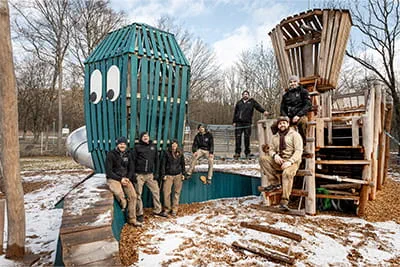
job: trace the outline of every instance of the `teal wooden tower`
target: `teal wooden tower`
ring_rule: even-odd
[[[114,149],[116,140],[120,136],[126,136],[129,140],[129,146],[132,148],[140,133],[148,130],[151,140],[156,141],[158,150],[165,149],[169,140],[176,139],[182,143],[190,76],[190,67],[173,34],[155,28],[145,24],[134,23],[108,34],[85,61],[85,91],[84,96],[85,117],[89,152],[91,153],[96,172],[105,172],[104,163],[106,152]]]

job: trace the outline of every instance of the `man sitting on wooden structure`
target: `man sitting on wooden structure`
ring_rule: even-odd
[[[106,169],[107,184],[111,192],[112,192],[119,203],[123,211],[127,210],[127,220],[129,224],[136,226],[141,226],[142,224],[136,220],[136,213],[137,195],[133,185],[136,181],[133,172],[133,162],[129,155],[129,151],[127,149],[127,141],[126,137],[120,137],[117,141],[117,145],[115,149],[107,153],[105,165]]]
[[[306,139],[307,122],[308,122],[307,116],[307,112],[311,109],[312,105],[308,91],[299,84],[299,77],[295,75],[289,76],[289,88],[287,92],[283,95],[280,110],[281,116],[288,116],[290,119],[290,125],[296,125],[304,143]]]
[[[303,150],[303,142],[299,133],[289,126],[290,120],[288,116],[282,116],[277,120],[278,132],[272,137],[272,141],[267,155],[260,157],[259,161],[261,170],[270,184],[269,189],[277,189],[282,185],[282,195],[280,204],[280,208],[284,210],[289,210],[288,208],[289,198],[292,190],[293,180],[301,162]]]
[[[186,175],[191,176],[195,168],[196,163],[200,158],[204,157],[208,159],[208,176],[205,180],[202,175],[200,178],[204,184],[211,184],[213,174],[214,144],[212,133],[208,132],[203,124],[199,124],[197,128],[198,128],[198,132],[194,139],[193,146],[192,144],[193,157],[190,169],[188,171]]]

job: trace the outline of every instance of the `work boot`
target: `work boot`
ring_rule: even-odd
[[[143,215],[139,215],[136,217],[136,221],[142,223],[143,223],[144,219],[144,216]]]
[[[171,215],[172,217],[176,217],[177,216],[177,212],[173,211],[172,210]]]
[[[289,211],[290,210],[287,204],[280,204],[279,207],[280,210],[283,211]]]
[[[233,157],[236,161],[237,160],[240,158],[240,154],[236,153],[235,153]]]
[[[129,224],[135,227],[142,227],[143,224],[142,223],[135,220],[134,221],[132,220],[128,220],[128,224]]]
[[[154,211],[153,215],[159,216],[162,217],[167,218],[168,216],[165,212],[155,213]]]

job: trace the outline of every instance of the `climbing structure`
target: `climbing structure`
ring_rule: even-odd
[[[157,29],[147,25],[135,23],[109,33],[85,61],[85,115],[88,143],[88,148],[91,153],[96,172],[104,172],[104,161],[106,152],[114,148],[116,139],[120,136],[127,136],[129,140],[129,146],[133,147],[140,133],[148,130],[151,140],[157,140],[157,148],[165,148],[169,140],[176,139],[181,143],[183,138],[183,128],[187,102],[190,70],[189,63],[177,43],[173,34]]]
[[[303,188],[293,190],[292,195],[306,196],[305,209],[308,214],[316,214],[317,199],[327,199],[346,200],[352,202],[358,215],[363,215],[367,200],[375,198],[376,190],[380,189],[385,180],[389,153],[389,144],[385,135],[385,131],[390,131],[392,110],[390,101],[386,100],[385,92],[379,82],[362,92],[354,92],[344,95],[334,95],[352,23],[349,11],[345,10],[324,10],[314,9],[282,20],[270,33],[281,76],[281,82],[284,88],[288,88],[288,79],[290,75],[299,75],[300,83],[309,90],[313,105],[312,111],[308,113],[308,124],[305,152],[303,156],[303,167],[296,175],[304,177]],[[274,120],[265,120],[258,123],[258,128],[260,143],[268,143],[271,138],[270,126]],[[274,202],[281,192],[264,193],[268,202]]]

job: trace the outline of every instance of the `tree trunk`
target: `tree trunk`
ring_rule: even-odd
[[[23,190],[20,176],[19,153],[18,126],[18,121],[17,98],[13,60],[10,33],[10,27],[8,3],[6,0],[0,0],[0,35],[0,115],[1,149],[0,154],[3,170],[6,191],[6,195],[8,219],[8,240],[6,257],[13,259],[19,258],[24,255],[25,235],[25,215],[23,194]]]
[[[59,153],[61,149],[62,139],[63,118],[62,117],[62,87],[63,79],[62,68],[62,64],[59,64],[58,69],[58,133],[57,150]]]

